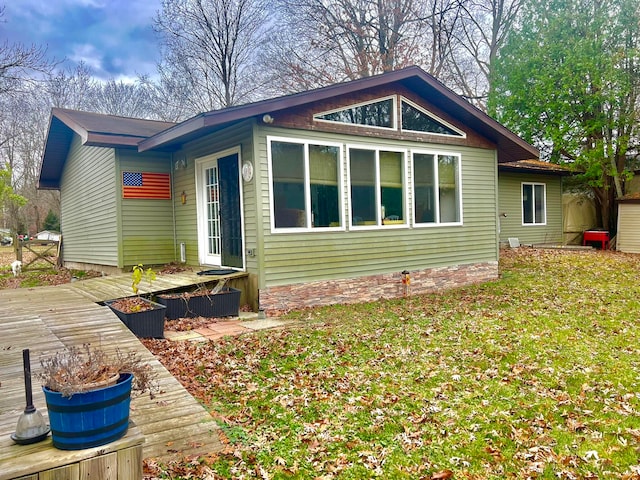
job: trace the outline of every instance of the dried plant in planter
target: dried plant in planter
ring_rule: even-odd
[[[125,353],[116,348],[114,354],[108,354],[100,348],[93,348],[88,344],[84,344],[82,348],[73,346],[50,357],[41,358],[42,371],[37,375],[43,384],[51,390],[59,392],[66,397],[116,383],[119,376],[124,373],[132,373],[134,377],[132,390],[140,393],[149,392],[152,398],[158,389],[156,374],[150,365],[142,360],[137,352],[131,351]]]

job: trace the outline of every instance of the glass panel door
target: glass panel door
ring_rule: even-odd
[[[214,263],[219,263],[221,252],[220,219],[219,182],[217,165],[205,169],[205,175],[206,183],[205,188],[206,192],[207,232],[207,257],[217,257],[218,261]]]

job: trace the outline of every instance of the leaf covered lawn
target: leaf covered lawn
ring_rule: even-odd
[[[207,343],[144,341],[174,375],[211,411],[224,433],[228,448],[222,453],[161,465],[147,461],[147,478],[300,478],[337,479],[386,478],[463,479],[544,478],[553,479],[640,478],[638,459],[640,444],[640,257],[600,251],[501,250],[500,281],[436,294],[363,304],[300,311],[289,315],[300,320],[301,327],[246,335]]]

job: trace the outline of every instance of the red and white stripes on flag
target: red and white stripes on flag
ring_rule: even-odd
[[[169,173],[132,172],[122,172],[123,199],[171,199],[171,181]]]

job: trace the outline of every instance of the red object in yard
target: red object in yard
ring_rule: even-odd
[[[590,242],[600,242],[602,250],[608,249],[609,245],[610,236],[608,231],[587,230],[583,232],[583,246]]]

